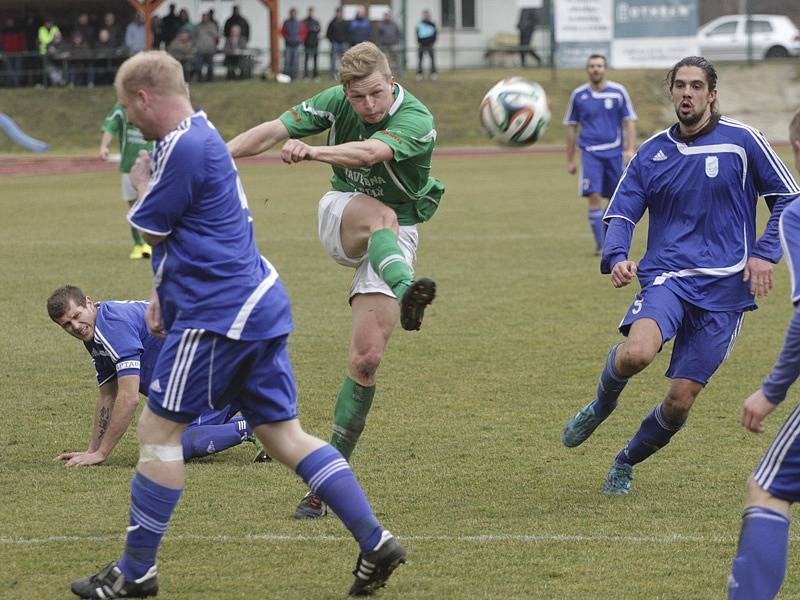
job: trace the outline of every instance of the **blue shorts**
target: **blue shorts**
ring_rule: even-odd
[[[611,198],[618,184],[623,172],[623,162],[621,154],[603,157],[597,156],[592,152],[582,151],[581,156],[581,169],[580,173],[581,195],[585,197],[593,193],[599,193],[602,197]]]
[[[800,404],[787,418],[772,444],[766,452],[754,473],[755,480],[759,486],[773,496],[791,502],[800,502],[800,442],[798,438],[800,433]]]
[[[744,313],[740,311],[707,311],[684,301],[667,287],[651,285],[638,293],[619,326],[620,333],[627,336],[632,324],[639,319],[648,318],[656,322],[662,334],[662,345],[675,337],[670,364],[665,376],[674,379],[688,379],[705,385],[713,374],[728,356],[741,329]]]
[[[229,422],[237,414],[238,410],[233,405],[228,405],[218,409],[208,409],[189,424],[188,428],[209,425],[221,425]]]
[[[161,417],[178,422],[189,423],[210,409],[218,409],[228,406],[235,412],[240,411],[251,427],[266,423],[289,420],[297,417],[296,386],[287,348],[288,336],[254,341],[233,340],[201,329],[187,329],[168,334],[156,363],[148,395],[148,408]]]

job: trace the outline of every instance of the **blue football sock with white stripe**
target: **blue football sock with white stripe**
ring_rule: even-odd
[[[119,561],[119,568],[127,579],[137,579],[145,575],[150,568],[155,565],[158,547],[169,522],[172,513],[179,500],[183,490],[165,487],[137,472],[131,481],[131,497],[130,518],[124,553]]]
[[[728,600],[772,600],[779,593],[786,571],[790,519],[784,513],[763,507],[753,506],[744,511],[741,532],[736,556],[733,562],[731,574],[728,581]]]
[[[601,417],[607,417],[616,407],[618,398],[628,381],[628,378],[624,377],[617,372],[615,365],[615,357],[620,344],[617,344],[611,348],[598,382],[596,399],[593,405],[594,414]]]
[[[216,453],[240,444],[253,435],[244,418],[236,417],[227,423],[216,425],[203,425],[188,427],[182,435],[183,455],[185,460],[205,456]]]
[[[340,452],[330,445],[325,445],[308,455],[297,465],[296,472],[306,483],[335,513],[358,542],[362,551],[370,551],[379,543],[383,530],[374,514],[364,493],[348,464]]]
[[[600,249],[603,245],[605,229],[602,220],[603,210],[598,208],[590,208],[588,211],[588,219],[596,244],[596,248]]]
[[[642,422],[639,429],[623,450],[616,457],[616,462],[634,465],[643,461],[658,450],[668,444],[670,440],[685,424],[686,419],[676,422],[666,417],[663,412],[663,407],[660,402],[645,418]]]

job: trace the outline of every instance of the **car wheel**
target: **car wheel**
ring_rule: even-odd
[[[787,49],[781,46],[774,46],[769,48],[765,56],[767,58],[785,58],[789,57],[789,53]]]

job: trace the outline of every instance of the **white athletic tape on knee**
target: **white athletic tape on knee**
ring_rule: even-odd
[[[179,445],[170,445],[140,444],[140,451],[139,462],[159,461],[164,462],[183,461],[183,448]]]

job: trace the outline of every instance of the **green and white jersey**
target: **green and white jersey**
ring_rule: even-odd
[[[383,121],[376,124],[365,123],[352,108],[341,85],[330,88],[305,101],[282,114],[280,118],[292,138],[301,138],[328,130],[328,146],[371,139],[381,140],[392,148],[394,155],[392,160],[376,164],[370,167],[353,169],[333,165],[332,190],[347,192],[360,192],[373,197],[391,207],[397,214],[399,225],[410,225],[429,220],[438,207],[445,186],[430,174],[431,160],[436,138],[433,117],[426,107],[399,84],[394,84],[395,100]]]
[[[119,169],[121,173],[130,173],[140,150],[153,151],[153,142],[149,142],[144,139],[140,130],[134,126],[128,123],[126,111],[123,105],[116,103],[101,127],[101,131],[110,133],[117,136],[119,141],[121,159]]]

